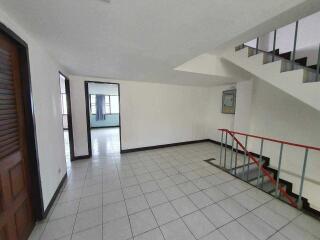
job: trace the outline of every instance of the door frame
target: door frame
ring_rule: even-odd
[[[45,216],[41,183],[39,164],[38,151],[38,147],[36,137],[36,126],[33,99],[31,80],[30,66],[29,55],[29,49],[27,43],[5,25],[2,23],[0,23],[0,32],[6,36],[10,39],[16,44],[18,51],[21,81],[22,98],[24,103],[23,107],[25,122],[25,131],[27,148],[28,162],[27,160],[28,165],[27,168],[30,172],[31,184],[31,201],[33,213],[35,218],[39,220],[43,219]]]
[[[72,115],[72,109],[70,91],[70,82],[69,78],[60,71],[59,70],[59,75],[62,75],[65,79],[65,89],[67,105],[67,113],[68,131],[69,142],[70,154],[70,160],[73,161],[75,160],[74,151],[74,141],[73,134]],[[59,77],[59,81],[60,83],[60,79]],[[61,90],[61,85],[60,88]]]
[[[120,148],[120,153],[122,152],[122,148],[121,129],[121,107],[120,88],[120,83],[109,82],[93,81],[85,81],[84,84],[85,93],[86,111],[87,132],[88,150],[88,156],[85,157],[92,157],[91,133],[90,120],[90,115],[89,96],[89,92],[88,87],[89,83],[104,84],[106,84],[117,85],[118,89],[119,109],[119,128]]]

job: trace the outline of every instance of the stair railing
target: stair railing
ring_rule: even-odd
[[[247,169],[247,179],[248,181],[250,161],[258,166],[259,173],[256,186],[258,187],[263,184],[264,177],[268,178],[268,179],[272,184],[275,188],[276,193],[276,197],[280,198],[281,194],[291,205],[295,207],[302,208],[303,203],[302,198],[304,183],[305,179],[306,167],[310,150],[320,151],[320,147],[315,147],[278,140],[240,132],[232,131],[225,129],[219,129],[221,132],[221,138],[220,161],[220,167],[226,168],[227,154],[227,147],[231,148],[231,169],[233,165],[233,158],[234,152],[236,153],[235,168],[235,172],[237,169],[237,156],[239,151],[238,147],[241,148],[243,153],[242,178],[243,180],[245,177],[245,166]],[[299,194],[296,202],[288,193],[287,193],[285,189],[279,185],[282,160],[284,147],[286,145],[304,149],[305,153],[304,154],[303,164],[300,182]],[[279,159],[277,169],[278,173],[276,179],[266,170],[263,164],[263,148],[266,141],[280,144]],[[247,150],[249,138],[260,139],[260,149],[259,158],[257,159],[254,154]],[[244,145],[238,140],[237,136],[245,136],[245,143]],[[231,147],[228,144],[228,135],[231,139],[232,143]],[[223,157],[223,146],[224,148],[224,160]],[[234,148],[234,143],[236,143],[236,148]],[[237,177],[236,171],[235,173]]]
[[[308,16],[298,20],[294,23],[295,25],[294,30],[287,31],[278,33],[278,30],[282,29],[276,29],[272,32],[268,33],[268,35],[273,33],[273,42],[267,46],[268,49],[262,49],[266,48],[263,44],[263,36],[260,36],[253,40],[246,43],[241,44],[240,46],[236,47],[236,49],[243,47],[249,47],[253,49],[252,53],[253,55],[257,54],[261,52],[266,52],[272,55],[271,60],[273,63],[276,59],[274,58],[280,59],[279,54],[276,54],[277,41],[277,37],[287,37],[289,42],[291,40],[293,41],[293,45],[292,45],[290,58],[288,59],[282,58],[288,61],[288,70],[292,70],[300,68],[305,68],[309,70],[309,72],[315,73],[312,81],[320,81],[319,75],[320,65],[320,47],[314,51],[318,51],[318,59],[315,65],[309,66],[305,64],[300,63],[296,58],[297,54],[297,50],[301,50],[299,47],[299,43],[302,41],[300,37],[302,36],[301,30],[302,31],[304,30],[299,27],[299,23],[302,21],[313,21],[308,18],[312,16]],[[320,39],[314,39],[313,44],[318,46]],[[281,35],[286,33],[286,36]],[[269,39],[272,39],[271,34]],[[248,44],[253,41],[255,41],[251,44]],[[290,24],[286,26],[283,27],[288,27]],[[315,14],[320,14],[319,12]],[[301,24],[304,25],[306,24]]]

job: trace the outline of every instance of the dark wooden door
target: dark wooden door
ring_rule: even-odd
[[[24,113],[21,88],[21,81],[18,52],[18,48],[16,44],[4,35],[0,33],[0,240],[22,240],[27,239],[35,223],[31,202],[30,179],[28,167]]]

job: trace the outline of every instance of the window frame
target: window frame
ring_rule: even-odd
[[[120,114],[120,110],[119,99],[119,95],[106,95],[100,94],[102,95],[106,98],[110,99],[109,100],[109,104],[108,105],[110,110],[107,114],[106,112],[105,115],[115,115]],[[118,106],[119,110],[118,110],[119,112],[117,113],[112,113],[111,102],[111,98],[112,96],[116,96],[118,99]],[[92,113],[92,107],[91,96],[95,96],[98,94],[89,94],[89,103],[90,111],[90,115],[96,115],[96,113]],[[107,109],[107,106],[105,101],[105,109]],[[96,108],[96,104],[95,102],[95,106]]]

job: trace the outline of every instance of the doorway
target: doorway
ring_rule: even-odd
[[[73,138],[72,117],[71,110],[70,89],[70,83],[68,78],[60,72],[59,73],[60,88],[61,106],[62,122],[64,134],[65,155],[66,159],[67,167],[71,167],[71,161],[75,160],[74,159],[74,149]]]
[[[120,94],[120,88],[119,84],[114,83],[92,82],[85,82],[86,99],[87,109],[87,118],[89,153],[92,157],[99,156],[104,156],[115,153],[120,153],[121,149],[121,139]]]
[[[27,46],[21,39],[3,25],[0,28],[0,239],[16,240],[27,239],[34,226],[36,218],[41,218],[43,211],[37,159],[36,148],[31,96]]]

